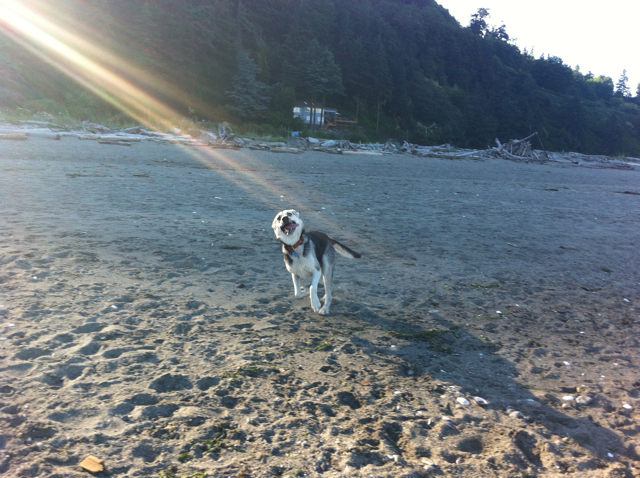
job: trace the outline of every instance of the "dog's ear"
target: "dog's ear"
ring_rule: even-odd
[[[300,214],[297,210],[293,210],[293,212],[295,215],[299,217],[300,215]]]

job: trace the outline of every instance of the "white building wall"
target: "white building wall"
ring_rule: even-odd
[[[315,125],[322,125],[324,122],[324,116],[322,108],[316,108],[314,114],[311,113],[311,107],[294,107],[293,113],[294,117],[299,117],[303,122],[307,124],[311,124],[312,117],[315,116]]]

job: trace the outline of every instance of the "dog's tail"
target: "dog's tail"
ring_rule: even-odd
[[[338,242],[339,241],[332,240],[331,244],[334,249],[335,250],[340,254],[343,256],[350,258],[361,258],[360,254],[352,250],[346,246]]]

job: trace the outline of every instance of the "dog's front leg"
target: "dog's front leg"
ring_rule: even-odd
[[[320,315],[329,315],[330,306],[332,298],[332,279],[331,272],[327,274],[323,275],[323,280],[325,292],[324,303],[322,307],[319,311]]]
[[[320,301],[317,294],[318,284],[320,279],[322,275],[321,271],[319,269],[314,271],[313,276],[312,282],[310,290],[311,305],[315,313],[319,311],[321,307]]]
[[[295,274],[292,273],[292,278],[294,286],[294,293],[295,297],[304,297],[305,294],[300,285],[300,277]]]

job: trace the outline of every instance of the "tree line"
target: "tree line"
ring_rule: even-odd
[[[56,18],[68,22],[65,26],[126,59],[170,89],[157,87],[153,81],[143,81],[125,69],[119,72],[134,84],[139,84],[175,108],[212,121],[224,119],[301,127],[293,122],[292,108],[296,100],[337,107],[342,114],[358,120],[357,134],[367,140],[405,140],[425,144],[451,143],[461,147],[482,148],[493,144],[496,136],[504,140],[522,138],[537,130],[544,149],[581,151],[585,153],[640,156],[640,86],[633,96],[624,71],[617,80],[572,68],[553,55],[535,57],[532,52],[520,51],[510,40],[507,26],[490,26],[488,9],[480,8],[465,27],[433,0],[162,0],[131,2],[59,0]],[[16,44],[8,35],[0,35],[0,100],[6,107],[36,102],[80,110],[87,105],[109,111],[110,107],[82,90],[80,86]],[[24,0],[27,5],[42,4],[44,0]]]

